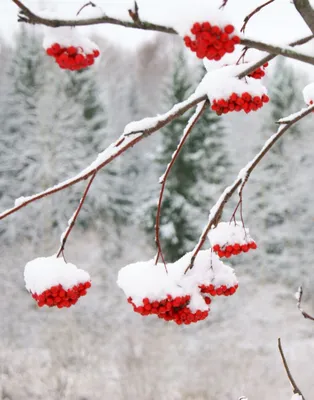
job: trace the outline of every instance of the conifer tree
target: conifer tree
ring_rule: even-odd
[[[163,250],[168,260],[173,261],[192,249],[195,238],[199,233],[204,216],[208,211],[224,179],[228,165],[227,157],[223,147],[224,128],[219,117],[208,108],[201,117],[180,153],[168,177],[162,207],[160,236]],[[157,151],[156,161],[161,176],[176,148],[190,117],[192,113],[186,113],[167,126],[162,133],[161,144]],[[193,83],[190,78],[188,65],[180,53],[175,62],[170,84],[166,92],[166,96],[168,104],[174,104],[184,100],[193,91]],[[146,222],[147,230],[152,234],[154,229],[156,209],[156,199],[150,209],[149,217]]]

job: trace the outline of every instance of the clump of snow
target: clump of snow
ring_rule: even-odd
[[[236,76],[255,63],[248,63],[245,64],[226,66],[207,73],[202,80],[196,90],[195,95],[201,95],[206,94],[211,102],[220,99],[228,99],[233,92],[240,96],[247,91],[252,96],[258,96],[260,97],[267,94],[267,89],[258,81],[252,78],[247,77],[245,81],[237,78]]]
[[[243,245],[253,241],[249,233],[249,229],[244,227],[240,221],[236,221],[236,223],[232,221],[233,222],[221,222],[214,228],[209,231],[208,237],[210,241],[212,246],[217,245],[221,247],[228,245],[232,245],[236,244]]]
[[[305,103],[309,105],[309,104],[313,104],[314,98],[314,82],[306,86],[303,90],[303,96]]]
[[[139,262],[127,265],[119,271],[117,283],[119,287],[123,290],[127,298],[131,297],[135,305],[138,306],[142,304],[144,298],[148,298],[152,301],[160,301],[164,299],[169,295],[173,297],[191,295],[189,306],[192,312],[199,310],[208,310],[208,306],[200,292],[200,286],[212,284],[216,286],[226,285],[228,288],[234,286],[237,282],[233,269],[226,265],[209,249],[200,251],[195,259],[193,268],[185,272],[190,263],[193,253],[191,252],[186,254],[177,261],[171,264],[167,264],[167,271],[162,263],[155,265],[154,260],[150,260],[145,262]]]
[[[77,268],[74,264],[66,263],[62,258],[58,258],[54,255],[49,257],[39,257],[27,263],[24,272],[24,277],[26,289],[30,292],[40,294],[54,286],[62,285],[62,286],[66,291],[76,285],[90,281],[90,276],[86,271]]]
[[[45,27],[44,33],[43,46],[45,50],[51,47],[54,43],[58,43],[62,47],[68,47],[73,46],[81,49],[86,54],[92,54],[94,49],[99,51],[98,45],[81,33],[78,29],[69,27],[63,27],[55,28]]]
[[[293,395],[291,399],[292,400],[303,400],[303,396],[302,396],[297,393],[293,394]]]
[[[183,37],[188,34],[190,34],[190,30],[195,22],[203,23],[204,22],[210,22],[211,25],[215,25],[222,28],[231,23],[232,23],[230,18],[225,11],[220,10],[217,6],[210,5],[210,1],[198,0],[193,0],[193,4],[187,1],[182,1],[179,8],[174,4],[168,11],[168,3],[167,5],[168,17],[165,16],[165,22],[170,25]]]

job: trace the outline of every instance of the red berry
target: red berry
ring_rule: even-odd
[[[233,25],[230,24],[228,25],[224,28],[224,31],[228,34],[230,34],[234,32],[234,28]]]

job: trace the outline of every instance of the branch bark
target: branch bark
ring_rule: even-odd
[[[139,20],[128,21],[112,18],[106,15],[97,18],[68,20],[58,19],[52,19],[41,17],[33,12],[27,7],[23,3],[21,0],[12,0],[20,9],[19,18],[19,22],[22,22],[32,24],[39,24],[55,28],[65,26],[71,26],[69,27],[103,24],[110,24],[123,26],[129,28],[153,31],[171,34],[179,34],[174,28]],[[280,55],[314,65],[314,57],[302,54],[288,48],[283,48],[279,46],[275,46],[255,40],[243,37],[241,40],[241,45],[253,48],[273,54]]]
[[[303,294],[303,290],[302,286],[300,286],[297,293],[297,306],[299,310],[305,319],[309,319],[313,321],[314,321],[314,317],[309,314],[303,310],[301,305],[302,301]]]
[[[289,380],[292,386],[294,395],[295,394],[299,394],[302,398],[304,400],[306,400],[305,399],[302,393],[298,387],[291,373],[283,351],[280,338],[278,338],[278,346],[279,350],[282,360],[285,369]]]
[[[209,221],[203,231],[198,243],[193,251],[190,263],[186,269],[185,273],[194,266],[194,262],[197,255],[203,246],[207,238],[207,236],[211,228],[219,223],[225,205],[243,182],[244,177],[248,181],[251,174],[255,168],[267,153],[289,128],[309,114],[314,110],[314,105],[311,106],[294,115],[293,119],[291,119],[284,125],[280,125],[276,133],[268,139],[258,154],[249,162],[245,168],[241,170],[237,178],[232,185],[227,187],[211,210],[209,216]]]
[[[303,19],[306,23],[313,34],[314,34],[314,10],[311,5],[309,1],[310,0],[293,0],[294,5],[297,10]]]

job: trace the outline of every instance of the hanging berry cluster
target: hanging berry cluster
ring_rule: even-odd
[[[195,323],[206,318],[208,315],[209,309],[204,311],[200,310],[192,311],[189,307],[191,297],[190,295],[173,297],[169,294],[166,298],[158,301],[157,300],[153,301],[148,298],[144,298],[142,304],[138,306],[134,304],[131,297],[128,298],[128,302],[133,305],[133,310],[143,316],[153,315],[157,315],[160,319],[164,319],[166,321],[174,321],[179,325],[184,324],[188,325],[192,323]],[[205,300],[206,304],[210,304],[210,300],[209,302]]]
[[[252,111],[256,111],[262,107],[264,103],[269,103],[269,98],[266,94],[260,95],[262,96],[256,95],[254,96],[247,92],[242,93],[244,94],[239,95],[236,93],[232,93],[229,98],[225,99],[221,98],[222,99],[214,99],[212,102],[211,109],[216,112],[217,115],[227,114],[227,113],[235,111],[238,112],[243,110],[245,113],[249,113]]]
[[[240,37],[234,34],[234,26],[230,24],[222,28],[216,25],[212,25],[208,22],[204,22],[202,23],[196,22],[191,29],[192,36],[184,35],[184,41],[186,46],[191,49],[192,52],[195,52],[198,58],[202,59],[206,58],[210,60],[218,61],[227,53],[231,53],[235,50],[235,45],[240,43]]]
[[[193,268],[185,271],[193,253],[189,253],[173,264],[168,264],[166,271],[163,264],[155,265],[153,261],[132,264],[125,267],[120,270],[117,284],[122,288],[126,295],[129,303],[133,306],[133,310],[143,316],[154,315],[166,321],[173,321],[179,325],[195,323],[208,317],[210,311],[209,306],[212,300],[211,296],[221,295],[230,296],[236,292],[238,285],[233,269],[225,265],[211,250],[199,251],[195,260]]]
[[[230,258],[231,256],[257,249],[257,245],[255,241],[250,236],[248,228],[244,228],[242,222],[233,222],[233,221],[229,223],[225,222],[219,223],[216,228],[212,229],[209,233],[209,237],[212,247],[213,251],[221,258],[225,257]]]
[[[100,53],[98,49],[94,49],[92,53],[85,53],[82,47],[77,47],[73,46],[65,47],[61,46],[59,43],[55,43],[46,49],[47,55],[54,57],[56,62],[60,68],[69,70],[73,71],[78,70],[85,68],[94,64],[95,58],[99,57]]]
[[[32,293],[32,296],[36,301],[39,307],[43,307],[45,304],[49,307],[57,306],[59,308],[67,307],[68,308],[75,304],[81,296],[85,296],[87,294],[87,290],[91,287],[91,282],[89,281],[87,282],[78,284],[67,290],[64,289],[62,285],[54,286],[50,288],[39,294],[35,293]]]
[[[258,68],[247,76],[256,79],[260,79],[264,77],[265,75],[265,68],[267,68],[269,64],[268,65],[268,61],[267,63],[263,64],[263,66]]]
[[[75,304],[79,298],[86,295],[88,290],[91,286],[90,276],[86,271],[79,269],[74,265],[70,263],[66,263],[63,259],[52,256],[46,258],[42,257],[31,261],[26,264],[24,272],[24,276],[26,289],[30,292],[33,298],[37,303],[39,307],[47,306],[49,307],[68,308]]]

